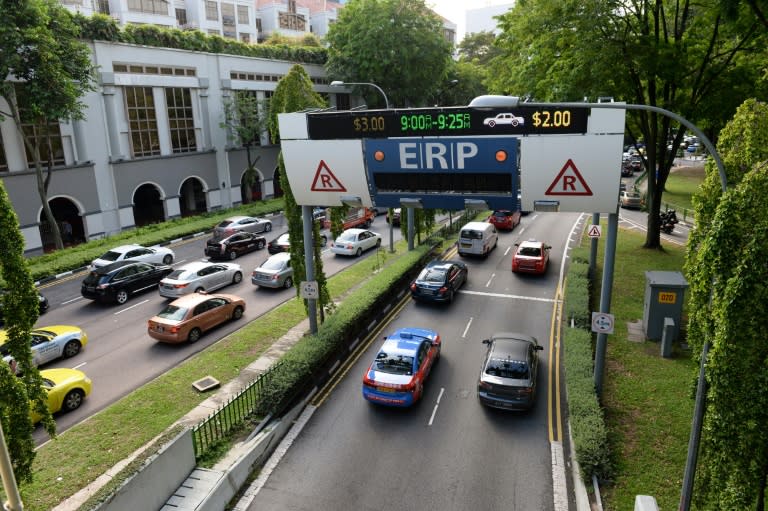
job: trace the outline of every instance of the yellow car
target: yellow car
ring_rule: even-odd
[[[91,392],[92,382],[82,371],[66,368],[40,370],[44,387],[48,394],[48,407],[51,413],[62,412],[69,412],[80,407],[85,399]],[[31,410],[31,418],[33,423],[39,422],[43,417]]]

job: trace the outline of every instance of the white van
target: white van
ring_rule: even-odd
[[[498,239],[498,233],[494,225],[484,222],[469,222],[460,229],[458,244],[458,253],[460,256],[467,255],[478,255],[485,256],[496,247]]]

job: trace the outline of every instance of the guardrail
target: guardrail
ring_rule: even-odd
[[[262,393],[268,383],[275,375],[280,373],[282,366],[281,362],[277,362],[208,417],[193,428],[193,442],[196,459],[204,453],[213,445],[228,437],[233,428],[241,425],[247,417],[253,415],[257,407],[261,403]]]

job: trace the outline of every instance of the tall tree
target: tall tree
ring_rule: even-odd
[[[9,104],[9,112],[0,112],[0,119],[8,117],[12,118],[34,165],[37,181],[37,189],[46,219],[52,231],[56,248],[63,248],[62,236],[48,201],[48,190],[52,178],[53,156],[52,138],[57,135],[59,120],[83,119],[85,107],[81,100],[85,92],[93,89],[94,66],[91,61],[89,48],[79,38],[79,26],[73,22],[71,14],[54,0],[0,0],[0,12],[4,13],[0,26],[0,94]]]
[[[230,140],[244,146],[246,150],[247,164],[243,180],[245,191],[243,195],[244,203],[249,203],[251,199],[251,190],[256,181],[256,165],[258,158],[254,159],[252,149],[260,144],[260,137],[267,131],[268,111],[268,101],[258,99],[254,91],[237,91],[234,97],[225,99],[223,103],[225,120],[220,126],[226,129]]]
[[[0,237],[3,241],[0,245],[0,270],[8,292],[2,297],[4,318],[8,339],[4,345],[15,362],[18,377],[6,362],[0,365],[0,417],[16,479],[20,482],[32,481],[32,463],[35,457],[35,447],[32,435],[34,429],[30,417],[30,406],[43,417],[43,424],[50,435],[55,435],[55,425],[47,406],[47,394],[43,389],[43,382],[36,366],[32,363],[31,340],[30,332],[39,314],[38,296],[23,253],[24,240],[19,227],[18,219],[8,198],[3,184],[0,179]]]
[[[479,32],[467,34],[458,46],[458,50],[459,60],[463,62],[474,62],[482,66],[488,65],[493,58],[500,54],[501,50],[495,46],[496,35],[491,31],[482,31]]]
[[[329,46],[326,72],[331,79],[349,82],[373,82],[384,90],[392,106],[425,106],[445,79],[452,49],[450,44],[443,35],[442,24],[439,17],[425,6],[424,0],[350,0],[339,13],[338,20],[330,28],[325,40]],[[384,103],[378,92],[371,87],[362,87],[357,91],[366,98],[368,104],[384,108]]]
[[[765,254],[768,249],[768,207],[764,199],[768,191],[768,104],[749,99],[737,111],[736,115],[720,134],[718,148],[726,169],[728,190],[723,194],[719,172],[712,163],[708,163],[705,182],[695,197],[695,226],[689,238],[685,269],[690,287],[688,341],[698,357],[705,342],[711,343],[706,368],[708,390],[694,496],[698,508],[718,510],[764,510],[768,483],[768,438],[764,433],[768,418],[768,345],[765,341],[766,318],[768,314],[768,269],[765,264]]]
[[[716,0],[693,4],[686,0],[629,3],[599,0],[530,0],[518,2],[512,10],[499,18],[502,32],[496,40],[504,55],[494,58],[488,85],[493,92],[533,98],[540,101],[582,101],[584,97],[611,96],[620,101],[660,107],[678,113],[711,134],[717,133],[739,104],[753,93],[762,69],[751,56],[763,51],[765,37],[753,15],[744,13],[732,20],[724,20]],[[648,178],[648,226],[645,247],[660,248],[659,214],[662,193],[675,157],[675,150],[686,131],[666,116],[645,111],[633,111],[628,114],[628,132],[646,144],[645,162]]]
[[[303,67],[297,64],[279,81],[274,93],[270,100],[268,125],[271,139],[274,143],[278,143],[280,139],[278,119],[278,114],[296,112],[311,108],[323,108],[327,106],[321,96],[314,91],[311,79]],[[290,244],[291,265],[294,272],[294,281],[298,283],[306,279],[306,268],[304,258],[303,224],[301,210],[296,201],[286,174],[282,152],[279,157],[279,171],[281,187],[284,193],[285,206],[284,210],[288,223],[288,229]],[[327,289],[320,250],[317,250],[317,243],[313,243],[315,274],[319,289],[319,303],[321,313],[330,301],[330,295]],[[313,236],[319,236],[318,226],[313,225]],[[299,292],[298,284],[295,289],[298,296]]]

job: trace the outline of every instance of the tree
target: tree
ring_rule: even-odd
[[[5,117],[12,118],[34,165],[37,181],[37,189],[47,221],[51,227],[56,248],[63,248],[61,234],[47,199],[48,189],[52,178],[53,156],[52,140],[60,120],[83,119],[85,107],[81,100],[85,92],[93,89],[94,69],[88,47],[78,39],[79,29],[69,12],[54,0],[0,0],[0,10],[4,14],[0,25],[0,76],[4,78],[0,85],[0,95],[5,98],[9,106],[9,112],[0,112],[0,120]]]
[[[501,53],[501,50],[495,46],[496,35],[490,30],[467,34],[458,46],[459,62],[472,62],[482,66],[486,66],[497,56]]]
[[[768,420],[768,346],[765,342],[765,319],[768,315],[768,270],[764,262],[768,244],[768,207],[764,199],[768,191],[768,104],[749,99],[738,110],[733,119],[720,134],[718,149],[726,169],[728,190],[723,194],[719,172],[711,162],[707,164],[707,177],[695,199],[695,226],[689,238],[685,269],[690,288],[688,340],[695,356],[699,356],[705,341],[710,343],[706,372],[708,390],[696,476],[694,497],[697,508],[723,510],[764,509],[768,471],[768,440],[763,432]]]
[[[51,436],[55,435],[55,425],[47,406],[47,394],[43,389],[43,381],[37,368],[32,362],[31,341],[30,332],[39,314],[38,296],[23,253],[24,241],[17,218],[3,184],[0,180],[0,237],[4,240],[0,247],[0,269],[7,291],[3,298],[3,313],[8,339],[5,345],[16,364],[20,376],[16,376],[4,362],[0,366],[0,416],[16,479],[20,482],[27,482],[32,480],[32,464],[35,457],[35,447],[32,433],[34,429],[30,417],[31,407],[43,417],[43,425]]]
[[[517,3],[513,9],[499,18],[502,31],[496,42],[504,53],[493,61],[487,84],[492,91],[547,101],[580,101],[585,97],[612,96],[617,100],[660,107],[676,112],[712,134],[716,134],[741,101],[753,93],[762,68],[754,63],[765,47],[765,38],[753,16],[742,15],[733,20],[724,20],[716,3],[691,4],[686,1],[619,3],[599,0],[583,1],[530,0]],[[662,193],[678,147],[686,132],[667,117],[645,111],[628,112],[627,132],[646,143],[645,163],[648,179],[648,226],[645,248],[660,248],[659,215]]]
[[[423,0],[350,0],[339,13],[337,21],[330,28],[325,40],[329,46],[326,67],[327,75],[335,80],[375,83],[385,91],[392,106],[424,106],[445,81],[447,68],[451,58],[451,44],[443,37],[442,24],[437,15],[427,8]],[[368,104],[384,108],[383,99],[372,87],[362,87],[355,91],[365,97]]]
[[[253,91],[237,91],[234,98],[225,98],[223,103],[225,120],[220,126],[228,130],[228,136],[231,140],[243,145],[246,149],[247,167],[244,175],[243,182],[246,191],[243,195],[244,203],[249,203],[251,199],[251,190],[256,181],[256,164],[259,158],[253,159],[251,148],[260,145],[260,136],[267,131],[268,111],[268,102],[257,98]]]
[[[483,84],[485,77],[485,67],[474,62],[462,61],[457,62],[453,61],[449,64],[446,80],[434,92],[434,96],[429,99],[429,106],[467,106],[471,100],[478,96],[487,94],[487,89]]]
[[[310,108],[322,108],[326,106],[325,101],[314,90],[309,76],[303,68],[297,64],[280,80],[270,101],[268,124],[271,139],[273,143],[279,143],[279,133],[278,114],[295,112]],[[290,244],[291,265],[294,273],[293,278],[296,283],[306,280],[306,268],[304,258],[303,226],[301,208],[297,205],[286,174],[282,152],[278,160],[281,187],[284,193],[285,208],[284,212],[287,219]],[[327,288],[320,251],[317,243],[314,243],[314,257],[315,273],[320,295],[318,302],[321,314],[326,304],[330,303],[330,295]],[[315,240],[319,240],[319,226],[313,221],[313,231]],[[296,286],[296,293],[299,294],[299,286]]]

